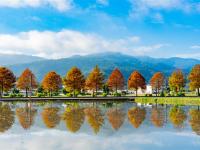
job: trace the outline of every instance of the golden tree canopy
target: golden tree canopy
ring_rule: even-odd
[[[191,117],[190,122],[189,120],[192,130],[198,135],[200,135],[200,110],[197,110],[191,109],[189,113],[190,115],[190,119]]]
[[[119,88],[120,90],[124,88],[124,83],[125,85],[124,80],[124,78],[122,74],[118,68],[114,69],[113,71],[109,77],[107,83],[110,89],[117,91]]]
[[[88,76],[86,80],[86,88],[90,90],[96,90],[96,91],[102,88],[104,79],[103,73],[101,71],[97,65]]]
[[[42,87],[43,87],[45,91],[55,92],[62,88],[62,80],[60,76],[60,74],[59,76],[56,72],[52,71],[52,72],[47,73],[44,78],[42,82]]]
[[[164,114],[164,110],[161,108],[154,107],[153,109],[152,107],[151,118],[151,122],[157,127],[163,127],[164,123],[165,115]]]
[[[67,74],[63,81],[64,81],[64,86],[65,84],[66,90],[67,90],[71,92],[77,91],[81,91],[84,87],[85,85],[85,81],[84,76],[81,71],[81,70],[76,67],[74,67],[70,69]]]
[[[198,89],[200,88],[200,64],[197,65],[195,65],[191,71],[188,77],[189,81],[190,79],[190,85],[189,83],[191,90]]]
[[[125,118],[125,114],[121,109],[117,109],[113,108],[113,109],[108,110],[107,115],[109,121],[112,126],[113,129],[117,130],[123,125]]]
[[[8,104],[4,105],[1,103],[0,104],[0,132],[4,132],[10,129],[12,126],[14,122],[15,117],[14,116],[14,112],[13,112]]]
[[[0,67],[0,92],[2,93],[3,91],[7,91],[14,87],[14,85],[16,81],[16,79],[12,71],[8,69],[5,67]]]
[[[100,109],[99,108],[95,108],[91,107],[90,108],[86,108],[84,111],[88,122],[93,129],[94,133],[97,134],[100,130],[101,127],[104,123],[104,118],[103,114],[102,114]]]
[[[60,123],[61,117],[58,113],[59,112],[59,108],[55,107],[47,107],[49,108],[44,108],[41,114],[42,116],[43,121],[47,128],[54,128]]]
[[[156,89],[157,91],[161,89],[164,83],[164,75],[160,72],[158,72],[154,74],[150,81],[150,83],[153,89]]]
[[[143,108],[135,107],[137,108],[132,108],[128,110],[128,118],[131,124],[136,128],[138,128],[142,123],[145,119],[146,115],[146,110]]]
[[[84,109],[83,108],[67,107],[63,115],[63,120],[65,121],[66,125],[66,126],[69,130],[69,131],[73,132],[77,132],[81,127],[85,119]]]
[[[37,81],[35,76],[30,69],[28,69],[28,68],[24,70],[23,73],[22,73],[17,81],[17,87],[22,90],[29,90],[30,88],[32,89],[37,88]]]
[[[185,79],[182,71],[181,70],[177,70],[173,72],[169,78],[169,82],[170,88],[176,91],[176,92],[179,91],[181,91],[179,90],[185,86]]]
[[[36,115],[37,111],[35,108],[32,108],[28,106],[27,106],[23,108],[17,108],[16,111],[16,115],[19,121],[19,122],[24,129],[29,129],[34,123],[34,119]]]
[[[184,121],[185,121],[187,116],[186,115],[184,111],[180,108],[177,107],[177,106],[173,106],[175,107],[172,107],[169,114],[169,118],[173,125],[177,128],[182,128],[183,126]]]

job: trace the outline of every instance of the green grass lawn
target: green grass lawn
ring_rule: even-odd
[[[135,102],[145,104],[151,103],[154,104],[158,103],[156,104],[166,104],[181,105],[200,105],[200,97],[137,97],[136,99],[135,97]]]

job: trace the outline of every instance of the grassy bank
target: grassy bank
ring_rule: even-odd
[[[166,104],[181,105],[200,105],[200,97],[137,97],[136,99],[135,97],[135,102],[145,104],[151,103],[154,104],[158,103],[156,104]]]

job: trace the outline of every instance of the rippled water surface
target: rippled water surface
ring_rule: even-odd
[[[106,103],[95,102],[87,103],[50,102],[24,103],[4,103],[0,103],[0,148],[3,150],[78,150],[82,149],[85,150],[155,150],[159,149],[166,150],[200,150],[200,111],[197,106],[188,106],[152,105],[154,106],[141,105],[134,103],[116,103],[112,102]]]

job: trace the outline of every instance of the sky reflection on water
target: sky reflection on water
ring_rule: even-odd
[[[196,150],[200,148],[200,136],[198,136],[200,129],[200,114],[196,106],[192,107],[186,106],[172,107],[174,106],[155,106],[151,107],[143,106],[136,106],[136,104],[130,103],[113,104],[81,103],[70,104],[66,103],[48,103],[44,104],[34,103],[19,103],[15,104],[7,103],[1,103],[0,108],[0,147],[5,150],[36,150],[40,149],[57,150],[64,150],[72,149],[77,150],[81,149],[88,150],[108,150],[112,149],[119,150],[147,150],[167,149],[174,150],[180,149],[185,150],[191,149]]]

